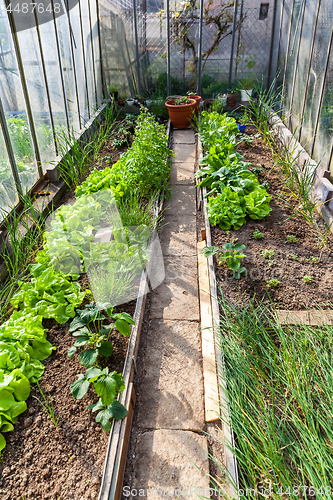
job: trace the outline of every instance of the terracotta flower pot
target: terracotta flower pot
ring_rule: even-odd
[[[179,105],[174,104],[174,100],[167,101],[165,104],[168,110],[169,116],[172,123],[175,128],[183,129],[189,127],[195,108],[196,103],[195,99],[190,99],[192,103]]]
[[[196,102],[195,108],[195,112],[198,113],[200,107],[201,97],[202,96],[196,95],[191,95],[190,98],[195,100]]]
[[[118,98],[118,103],[120,106],[124,106],[125,104],[125,99]]]
[[[238,97],[238,93],[234,94],[229,94],[228,92],[227,97],[228,101],[227,101],[229,106],[236,106],[237,101]]]

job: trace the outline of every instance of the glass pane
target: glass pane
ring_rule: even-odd
[[[89,108],[88,103],[86,79],[85,65],[84,52],[82,44],[82,36],[80,18],[80,11],[79,4],[76,4],[74,8],[70,10],[70,20],[75,44],[73,48],[77,81],[77,86],[79,99],[80,113],[82,125],[83,125],[88,121],[90,116],[88,110]]]
[[[279,53],[278,60],[279,75],[278,76],[278,85],[282,84],[283,80],[285,66],[286,56],[288,48],[288,43],[290,26],[292,9],[293,4],[293,0],[284,0],[282,13],[282,17],[280,35]]]
[[[7,211],[13,207],[18,203],[18,199],[17,192],[8,156],[4,140],[3,133],[0,127],[0,220],[4,220],[3,219]]]
[[[324,70],[326,65],[327,56],[331,33],[331,31],[327,29],[328,13],[332,11],[332,7],[331,0],[322,0],[320,9],[318,22],[315,36],[313,57],[312,57],[309,83],[305,106],[303,126],[301,131],[302,141],[308,151],[311,151],[315,129],[317,113],[321,98],[321,91],[325,74]]]
[[[95,83],[93,63],[92,52],[92,45],[91,41],[92,39],[90,27],[89,14],[89,9],[88,0],[80,0],[83,35],[84,53],[85,59],[87,82],[89,100],[90,114],[92,115],[96,110],[96,100]]]
[[[292,20],[290,38],[289,47],[289,51],[287,59],[287,65],[285,77],[285,83],[283,107],[286,118],[286,122],[288,125],[290,113],[290,106],[292,97],[295,68],[297,61],[297,57],[302,23],[304,10],[303,6],[305,2],[302,0],[296,0],[294,6],[293,18]]]
[[[61,16],[56,18],[57,33],[58,33],[59,48],[61,60],[61,68],[63,77],[65,94],[66,98],[70,131],[79,132],[80,128],[78,108],[78,103],[77,99],[72,58],[70,34],[67,13]]]
[[[31,28],[17,33],[25,76],[34,123],[42,163],[44,167],[55,158],[56,154],[55,150],[50,116],[44,77],[37,32],[35,28]]]
[[[97,13],[96,0],[90,0],[90,8],[92,31],[92,39],[94,59],[95,76],[97,97],[97,104],[98,108],[101,104],[103,99],[102,91],[101,70],[100,58],[99,41],[98,23],[97,18]]]
[[[1,8],[0,27],[1,41],[0,85],[1,95],[8,128],[23,190],[27,190],[38,180],[38,171],[33,148],[21,83],[14,49],[7,16],[2,13],[6,12]],[[7,164],[7,154],[5,154],[4,166]]]
[[[45,66],[45,70],[51,106],[51,111],[56,134],[62,131],[67,131],[67,121],[64,95],[62,85],[61,71],[60,70],[54,24],[52,20],[51,22],[39,25],[39,28]]]
[[[311,51],[311,47],[314,31],[318,3],[317,0],[306,0],[300,45],[298,63],[296,69],[294,92],[292,104],[291,125],[292,132],[301,124],[301,115],[303,108],[307,78],[310,61],[309,55]]]

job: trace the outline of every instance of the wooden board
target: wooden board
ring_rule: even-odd
[[[293,311],[282,310],[276,311],[277,320],[283,325],[303,325],[316,326],[333,325],[333,311],[331,310],[324,311],[324,310]]]
[[[203,367],[204,387],[205,421],[208,422],[219,420],[219,399],[218,384],[216,366],[216,360],[212,313],[207,259],[204,255],[200,253],[206,245],[206,241],[197,242],[198,256],[199,294],[200,302],[201,332],[202,330],[202,351]]]

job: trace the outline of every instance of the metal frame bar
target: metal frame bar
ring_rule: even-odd
[[[320,10],[321,4],[321,0],[318,0],[318,5],[316,15],[316,19],[313,31],[313,34],[311,46],[309,58],[309,65],[308,72],[307,76],[303,102],[301,114],[300,113],[301,119],[300,128],[298,137],[298,141],[301,142],[301,136],[303,127],[304,115],[308,90],[310,77],[311,67],[313,57],[314,47],[317,29]]]
[[[16,163],[15,157],[12,146],[10,135],[8,130],[6,118],[2,103],[2,99],[0,97],[0,122],[3,135],[7,151],[9,161],[19,198],[20,198],[23,193],[18,171]]]
[[[228,82],[229,88],[231,87],[232,77],[233,63],[234,47],[236,31],[237,12],[238,8],[238,0],[235,0],[234,7],[233,25],[232,34],[231,52],[230,55],[229,75],[229,79]]]
[[[136,59],[137,72],[138,84],[138,90],[140,96],[141,94],[141,89],[140,72],[139,51],[138,29],[137,23],[136,0],[133,0],[133,17],[134,25],[135,39]]]
[[[171,95],[171,53],[170,32],[170,0],[166,0],[166,4],[167,30],[167,80],[168,94]]]
[[[197,95],[201,95],[201,82],[202,62],[202,43],[203,23],[203,22],[204,0],[200,0],[200,11],[199,32],[199,40],[198,61],[198,67],[197,88]]]
[[[80,25],[81,37],[82,48],[83,62],[85,78],[86,95],[87,101],[88,118],[90,119],[91,115],[90,108],[89,95],[88,82],[86,66],[85,50],[84,41],[84,35],[82,19],[81,2],[81,0],[78,0],[79,10]]]
[[[70,128],[68,110],[68,103],[67,105],[68,100],[67,98],[64,79],[63,70],[60,51],[59,43],[58,32],[55,15],[54,14],[54,0],[51,0],[52,4],[52,14],[56,40],[56,44],[58,59],[59,66],[61,78],[61,83],[63,92],[63,96],[65,112],[68,132],[70,135]]]
[[[34,13],[34,14],[36,25],[36,29],[38,41],[40,52],[42,67],[44,77],[46,93],[47,97],[50,118],[55,148],[56,153],[58,156],[58,148],[54,122],[53,118],[51,101],[50,96],[49,88],[48,86],[46,70],[44,56],[42,45],[37,14],[35,8]]]
[[[238,67],[239,48],[241,43],[241,26],[239,30],[238,29],[237,45],[236,56],[235,75],[235,79],[237,79]],[[241,0],[240,13],[240,19],[242,19],[244,10],[244,0]]]
[[[295,39],[296,41],[296,36],[301,17],[302,18],[300,31],[298,43],[297,53],[294,68],[292,85],[290,103],[290,109],[292,109],[294,97],[295,86],[296,80],[296,76],[298,72],[299,53],[300,53],[301,40],[303,32],[304,20],[306,5],[306,1],[308,0],[302,0],[302,7],[303,11],[299,15],[296,28],[295,31]],[[291,128],[291,112],[289,115],[288,126],[288,128]]]
[[[276,60],[276,64],[274,61],[275,70],[273,70],[273,59],[274,49],[276,49],[275,41],[276,31],[277,10],[278,6],[278,0],[274,0],[273,10],[272,29],[271,39],[270,52],[269,65],[268,72],[267,89],[269,89],[277,72],[277,58]],[[280,21],[279,40],[280,42],[281,22],[281,18],[280,16]],[[277,47],[277,53],[279,50],[279,41]],[[281,9],[282,7],[282,1],[281,3]],[[274,71],[274,75],[273,77],[273,73]]]
[[[327,75],[330,58],[331,53],[332,49],[333,37],[333,30],[331,30],[330,40],[328,46],[324,75],[321,88],[320,95],[320,99],[318,107],[317,112],[314,131],[314,138],[311,149],[311,153],[310,156],[312,157],[314,150],[315,143],[316,141],[319,124],[319,122],[322,106],[325,90],[326,83],[327,79]]]
[[[98,107],[97,91],[96,78],[95,63],[94,56],[95,58],[94,52],[93,35],[91,17],[90,0],[87,0],[88,4],[89,23],[90,29],[91,47],[92,59],[93,73],[93,77],[95,92],[95,106]]]
[[[22,88],[23,93],[25,101],[29,125],[37,166],[38,172],[40,177],[43,177],[42,165],[38,143],[34,123],[29,97],[25,76],[25,74],[19,45],[16,28],[15,21],[11,12],[7,10],[7,14],[11,31],[12,38],[20,77]],[[4,0],[4,1],[8,10],[10,0]]]

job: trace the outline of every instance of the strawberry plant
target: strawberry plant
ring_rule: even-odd
[[[109,432],[111,428],[111,419],[122,419],[127,415],[127,411],[125,407],[115,399],[119,393],[123,391],[125,387],[122,375],[118,374],[114,371],[110,373],[108,368],[91,367],[86,370],[85,374],[79,374],[77,380],[71,384],[71,392],[76,399],[82,399],[88,391],[90,384],[94,387],[95,391],[100,397],[97,403],[87,406],[93,411],[99,411],[95,421],[101,423],[104,431]]]
[[[68,356],[73,357],[76,352],[79,351],[79,362],[88,368],[94,366],[99,355],[107,359],[112,355],[113,349],[112,343],[109,340],[110,334],[114,327],[125,337],[129,337],[131,333],[130,325],[136,324],[127,312],[113,313],[113,309],[110,304],[90,303],[82,310],[77,310],[77,315],[71,323],[69,330],[77,338],[73,346],[68,350]],[[107,317],[102,313],[103,309],[115,322],[106,325],[102,324]]]
[[[218,264],[221,265],[224,261],[229,269],[233,270],[233,279],[240,279],[241,276],[245,275],[246,271],[245,267],[241,267],[241,259],[247,256],[240,251],[243,250],[247,247],[242,244],[236,243],[237,239],[236,239],[231,242],[226,243],[221,247],[227,251],[225,252],[219,252],[219,248],[214,246],[204,248],[201,253],[207,258],[213,255],[218,255]]]

